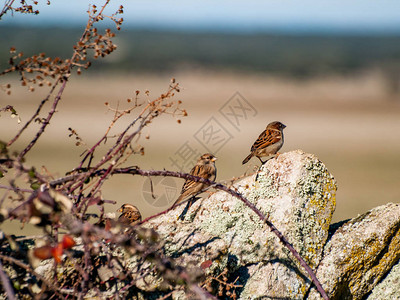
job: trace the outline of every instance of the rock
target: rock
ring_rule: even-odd
[[[399,290],[400,292],[400,262],[398,262],[390,271],[388,275],[377,285],[374,288],[371,293],[366,299],[369,300],[379,300],[396,299],[400,298]]]
[[[218,277],[222,271],[227,269],[227,276],[233,281],[239,277],[237,284],[244,286],[236,289],[242,300],[264,296],[286,298],[303,298],[310,284],[308,276],[289,252],[251,210],[238,199],[220,191],[205,199],[198,200],[189,210],[184,223],[176,221],[184,207],[182,206],[152,221],[148,226],[153,226],[165,240],[166,253],[175,258],[183,265],[189,264],[204,268],[208,277]],[[301,151],[291,151],[270,160],[261,168],[259,174],[247,177],[235,184],[234,187],[258,207],[289,240],[311,266],[316,267],[321,260],[323,247],[328,236],[328,231],[335,205],[336,184],[333,177],[315,156]]]
[[[364,214],[347,222],[338,229],[335,232],[326,245],[324,251],[324,257],[318,268],[317,275],[325,290],[331,297],[331,299],[363,299],[391,269],[400,260],[400,204],[389,204],[375,208]],[[314,289],[310,294],[309,299],[320,299],[319,295]],[[393,270],[392,278],[398,278],[398,271]],[[396,293],[398,300],[400,297],[400,288]],[[384,299],[397,299],[390,297]],[[381,288],[386,284],[382,283]],[[379,290],[378,286],[375,294]]]
[[[280,230],[316,273],[319,280],[331,299],[400,299],[400,205],[391,203],[374,209],[354,219],[331,225],[332,216],[335,208],[336,182],[323,163],[313,155],[298,150],[282,154],[264,164],[257,174],[246,177],[231,186],[241,193],[260,210]],[[197,200],[189,209],[183,222],[177,220],[184,209],[182,205],[146,223],[136,231],[136,238],[139,231],[155,233],[142,227],[155,228],[164,246],[157,244],[156,249],[175,260],[176,264],[185,267],[185,274],[191,281],[202,277],[199,271],[206,273],[202,285],[216,295],[220,292],[227,298],[243,299],[322,299],[310,281],[309,276],[277,238],[253,211],[236,198],[219,190],[206,198]],[[125,285],[123,268],[119,268],[116,260],[110,265],[107,256],[111,253],[99,253],[96,264],[98,276],[103,286],[101,297],[111,297],[117,289],[138,299],[157,299],[168,294],[177,277],[172,273],[170,282],[156,272],[152,261],[141,262],[141,257],[120,247],[111,247],[113,257],[132,273],[132,290]],[[74,246],[75,254],[58,266],[57,275],[65,278],[78,276],[73,264],[83,256],[83,245]],[[42,262],[35,270],[50,281],[54,276],[54,263],[52,259]],[[178,288],[171,295],[173,299],[192,299],[191,295]],[[97,287],[89,290],[85,297],[99,295]],[[143,272],[144,267],[152,272]],[[149,250],[141,241],[141,246]]]

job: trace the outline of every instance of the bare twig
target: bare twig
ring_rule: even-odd
[[[16,299],[13,289],[11,285],[8,277],[3,270],[3,266],[1,260],[0,261],[0,277],[1,281],[3,284],[4,289],[7,295],[8,299],[12,300]]]
[[[178,172],[166,171],[146,171],[138,169],[134,169],[134,173],[140,174],[142,176],[169,176],[187,179],[206,184],[214,187],[215,189],[222,190],[235,197],[242,201],[243,203],[256,213],[260,220],[267,224],[270,229],[279,239],[285,247],[289,249],[293,256],[298,260],[300,264],[306,271],[309,275],[312,281],[315,285],[318,291],[324,299],[329,299],[329,298],[315,274],[311,268],[305,261],[293,246],[286,238],[267,218],[255,205],[245,198],[242,194],[216,182],[206,179],[188,174]]]
[[[111,0],[106,0],[99,13],[94,5],[89,12],[89,19],[83,33],[74,49],[72,57],[64,62],[57,58],[50,63],[46,61],[46,65],[55,65],[61,61],[63,67],[58,67],[52,76],[57,76],[47,96],[42,101],[33,115],[18,133],[8,142],[8,146],[14,143],[36,118],[39,114],[43,106],[49,99],[58,84],[62,82],[57,94],[54,99],[52,107],[42,125],[31,142],[27,146],[24,150],[19,153],[18,160],[21,160],[26,154],[36,143],[45,130],[56,111],[59,102],[64,91],[69,77],[73,68],[78,67],[78,73],[80,73],[80,67],[88,68],[91,64],[84,65],[78,62],[82,60],[83,62],[86,58],[86,49],[95,49],[96,53],[95,57],[107,55],[117,48],[108,39],[114,36],[107,28],[105,36],[98,35],[96,29],[92,29],[93,25],[104,18],[103,11]],[[1,74],[4,74],[13,71],[19,71],[22,76],[22,80],[26,85],[26,80],[25,73],[40,72],[47,75],[48,71],[32,67],[32,63],[40,59],[46,60],[43,53],[38,56],[28,58],[21,62],[22,64],[16,66],[12,58],[12,67]],[[113,14],[112,20],[116,23],[118,28],[123,19],[116,20]],[[89,43],[90,39],[96,36],[98,36],[94,43]],[[107,47],[97,47],[99,43],[105,43]],[[10,4],[3,9],[11,8]],[[121,8],[117,13],[122,12]],[[15,57],[21,57],[23,53],[22,54]],[[31,81],[36,82],[35,79]]]
[[[93,255],[102,247],[106,248],[104,241],[129,248],[135,253],[140,255],[139,269],[148,258],[171,285],[175,288],[174,282],[179,279],[186,291],[195,294],[201,299],[217,299],[197,285],[186,269],[176,265],[172,259],[164,256],[158,249],[163,245],[152,240],[141,243],[130,235],[111,232],[85,221],[87,208],[94,203],[99,204],[101,214],[100,221],[104,221],[103,217],[105,201],[99,201],[103,184],[113,175],[122,174],[145,176],[169,176],[196,181],[225,192],[240,200],[258,216],[290,251],[307,273],[324,299],[328,297],[313,271],[280,231],[276,228],[258,208],[239,193],[226,185],[184,173],[168,171],[141,170],[137,167],[122,168],[120,167],[134,151],[131,143],[140,136],[144,127],[151,123],[153,119],[164,113],[175,116],[177,111],[187,113],[179,110],[179,104],[171,109],[173,102],[166,101],[174,96],[174,92],[179,92],[179,85],[173,80],[166,93],[152,101],[146,101],[140,104],[136,102],[133,108],[123,111],[117,107],[112,121],[105,133],[85,154],[78,167],[68,176],[50,181],[51,176],[42,175],[33,168],[24,167],[23,159],[42,136],[57,110],[73,68],[77,68],[78,75],[81,67],[85,68],[90,65],[85,64],[87,50],[94,50],[94,57],[104,56],[112,52],[116,47],[109,39],[114,36],[108,29],[104,35],[99,35],[93,25],[104,18],[103,12],[111,0],[106,0],[98,12],[95,4],[89,8],[89,19],[80,39],[74,47],[74,52],[70,59],[63,61],[57,58],[52,61],[48,58],[49,65],[55,67],[51,70],[54,81],[48,94],[40,103],[35,113],[9,143],[7,147],[13,144],[21,135],[39,116],[45,104],[49,101],[50,97],[54,98],[46,117],[41,119],[41,125],[31,141],[19,154],[16,159],[10,159],[7,152],[3,153],[8,165],[15,170],[15,175],[9,186],[0,185],[0,189],[6,189],[6,194],[13,192],[17,196],[18,206],[7,213],[9,218],[18,218],[23,221],[32,216],[44,218],[42,228],[52,244],[58,242],[58,228],[66,229],[68,234],[80,236],[83,243],[83,253],[82,262],[75,267],[79,275],[84,280],[74,282],[73,288],[56,285],[58,279],[47,280],[35,272],[32,267],[13,257],[0,254],[0,259],[24,269],[40,280],[47,289],[54,291],[56,296],[61,298],[65,294],[82,298],[90,287],[92,274],[96,271],[96,265],[93,261]],[[24,55],[20,53],[10,59],[11,68],[2,73],[19,72],[23,79],[21,83],[36,83],[29,75],[33,72],[46,76],[44,70],[38,66],[47,59],[44,54],[17,62]],[[24,175],[27,183],[38,183],[47,188],[53,188],[60,197],[67,201],[74,202],[68,213],[71,220],[70,226],[64,222],[67,218],[51,195],[38,190],[29,190],[13,186],[15,179],[20,179]],[[138,114],[120,134],[110,137],[109,133],[119,119],[141,106]],[[10,298],[16,297],[0,261],[0,278],[5,290]],[[100,144],[112,139],[114,143],[98,161],[94,162],[94,154]],[[134,271],[123,268],[128,279],[123,292],[135,285]],[[52,207],[51,213],[41,214],[40,205],[36,207],[37,202]],[[118,30],[122,20],[114,16],[123,12],[122,5],[117,13],[109,17],[115,22]],[[14,0],[7,0],[0,17],[9,9],[13,9]],[[142,220],[142,224],[175,208],[171,208]],[[113,255],[108,254],[107,262],[111,267]],[[46,228],[50,223],[54,234],[50,234]],[[131,233],[136,234],[141,227],[133,227]],[[25,216],[22,208],[26,208],[28,216]],[[92,289],[100,295],[98,287]],[[141,279],[145,280],[145,275],[141,274]],[[59,215],[51,215],[53,211]],[[37,79],[43,84],[43,79]],[[0,201],[0,207],[5,198]]]
[[[167,176],[187,179],[203,183],[216,189],[224,191],[240,200],[254,212],[258,216],[260,220],[267,224],[270,229],[279,239],[284,246],[287,247],[292,254],[299,262],[309,275],[312,281],[321,295],[325,299],[329,299],[321,284],[317,278],[314,272],[284,235],[277,229],[257,207],[238,192],[219,183],[185,173],[163,170],[142,170],[138,168],[121,168],[115,169],[109,174],[126,174],[146,176]],[[175,207],[172,207],[164,211],[153,216],[147,218],[140,223],[146,222],[173,209]],[[90,174],[93,176],[102,176],[107,170],[98,170]],[[59,178],[56,182],[62,182]]]
[[[34,191],[30,189],[17,188],[10,186],[0,185],[0,189],[12,190],[14,191],[18,190],[20,192],[31,193]]]
[[[62,84],[54,101],[51,109],[48,114],[47,118],[43,122],[43,124],[37,133],[35,137],[24,150],[20,152],[18,156],[18,160],[21,160],[25,155],[34,145],[43,133],[50,122],[51,119],[56,111],[57,106],[60,100],[66,86],[67,82],[67,78],[66,76],[63,80],[63,84]]]
[[[25,264],[18,260],[12,257],[0,254],[0,259],[16,265],[24,269],[29,273],[30,273],[43,282],[44,285],[49,289],[53,291],[60,297],[62,297],[62,293],[60,293],[58,288],[52,284],[51,284],[41,275],[33,270],[29,265]]]
[[[49,99],[50,97],[53,93],[55,89],[59,82],[60,78],[60,76],[53,85],[50,91],[46,97],[42,100],[38,107],[36,111],[32,116],[24,125],[14,137],[9,141],[7,145],[8,147],[12,145],[29,126],[35,119],[40,113],[40,112],[44,105]]]
[[[3,8],[0,14],[0,21],[2,17],[10,8],[11,8],[13,3],[16,0],[7,0],[5,3]]]

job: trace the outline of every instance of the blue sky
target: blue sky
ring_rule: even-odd
[[[137,0],[110,1],[114,8],[122,4],[125,8],[124,16],[125,21],[124,25],[128,27],[199,30],[204,29],[208,30],[259,31],[269,30],[300,31],[331,31],[367,33],[374,32],[383,33],[400,32],[400,0],[267,0],[234,1],[220,0],[187,1],[169,0]],[[105,1],[67,0],[52,0],[49,6],[45,4],[47,0],[39,0],[40,16],[30,16],[17,14],[4,16],[0,24],[21,24],[38,25],[49,22],[63,26],[86,24],[86,13],[89,3],[94,3],[100,6]]]

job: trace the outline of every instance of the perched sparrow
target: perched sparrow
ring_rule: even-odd
[[[242,164],[246,163],[254,156],[260,159],[261,163],[266,163],[261,160],[261,157],[270,156],[275,155],[282,146],[284,142],[283,130],[286,126],[280,122],[275,121],[268,124],[265,130],[260,135],[254,143],[251,148],[251,153],[243,160]]]
[[[216,176],[216,169],[215,162],[217,158],[211,154],[207,153],[201,156],[198,160],[196,164],[190,172],[190,174],[196,176],[211,180],[215,180]],[[187,179],[182,187],[181,194],[177,200],[175,201],[174,206],[180,203],[188,198],[197,194],[207,186],[203,183],[194,181]],[[189,204],[189,208],[191,204]]]
[[[119,210],[118,208],[118,212],[121,212],[121,214],[118,219],[118,220],[121,224],[133,226],[140,222],[142,218],[141,214],[136,206],[129,204],[123,204]]]

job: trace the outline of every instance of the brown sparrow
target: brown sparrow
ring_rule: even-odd
[[[139,223],[142,219],[141,213],[140,212],[136,206],[129,204],[123,204],[118,210],[118,212],[122,212],[118,219],[118,222],[125,225],[133,226]]]
[[[214,181],[216,177],[216,169],[215,162],[217,158],[211,154],[207,153],[201,156],[198,160],[196,164],[190,172],[190,174],[196,176],[200,177]],[[180,196],[178,198],[175,202],[173,206],[177,205],[188,198],[197,194],[207,186],[203,183],[194,181],[187,179],[183,185]],[[191,203],[190,203],[187,209],[190,207]]]
[[[270,156],[276,154],[278,150],[283,146],[284,140],[283,130],[286,126],[279,121],[275,121],[268,124],[266,128],[260,135],[254,143],[251,148],[251,153],[243,160],[242,164],[247,163],[254,155],[260,160],[263,165],[268,159],[264,163],[261,159],[261,157]]]

